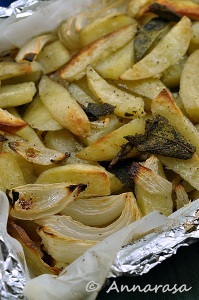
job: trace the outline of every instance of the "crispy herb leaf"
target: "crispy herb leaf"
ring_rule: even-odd
[[[164,29],[165,29],[169,22],[160,18],[154,18],[146,24],[142,26],[141,27],[136,36],[134,40],[134,59],[135,63],[139,61],[145,54],[149,48],[162,31]]]
[[[161,18],[167,20],[177,22],[181,19],[181,16],[174,11],[169,8],[165,5],[161,5],[161,4],[154,2],[156,3],[152,3],[149,7],[149,11],[156,14],[157,15]]]
[[[135,136],[126,136],[125,138],[141,152],[147,152],[164,156],[169,157],[181,159],[190,159],[196,150],[195,146],[194,146],[187,142],[181,134],[177,131],[175,129],[169,122],[166,118],[160,115],[156,115],[153,120],[147,120],[145,127],[145,134],[141,135],[140,133]]]
[[[130,142],[126,142],[128,143],[122,145],[121,148],[121,149],[115,157],[114,157],[109,165],[109,168],[112,168],[116,163],[122,159],[126,158],[127,154],[134,148],[134,144],[133,146]]]
[[[114,113],[114,108],[116,108],[112,105],[107,103],[100,104],[96,103],[88,103],[88,105],[86,106],[81,105],[81,106],[88,117],[90,121],[94,121],[98,120],[100,116],[104,116],[109,115]]]
[[[127,160],[122,160],[120,161],[116,164],[110,168],[109,167],[109,172],[113,173],[125,186],[130,187],[134,187],[134,183],[132,179],[132,175],[129,172],[130,169],[133,161],[131,160],[133,159],[125,159]]]

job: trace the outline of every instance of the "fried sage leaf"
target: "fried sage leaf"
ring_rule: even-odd
[[[109,165],[109,172],[113,173],[126,187],[134,188],[134,181],[133,183],[130,173],[129,175],[129,171],[133,161],[132,159],[128,159],[120,160],[120,156],[119,159],[117,161],[111,162],[111,165]],[[124,146],[125,146],[131,143],[126,143],[128,144],[124,144]],[[132,151],[132,148],[131,149]]]
[[[109,115],[114,113],[115,106],[112,105],[108,103],[104,103],[100,104],[96,103],[88,103],[88,105],[86,106],[81,105],[81,106],[86,114],[88,118],[90,121],[94,121],[98,120],[100,116],[104,116]]]
[[[149,7],[149,11],[156,14],[163,19],[176,22],[180,21],[181,17],[181,16],[174,11],[172,9],[165,5],[160,4],[155,2],[156,3],[152,3]]]
[[[169,22],[160,18],[155,18],[151,20],[146,24],[140,27],[140,29],[136,35],[135,39],[134,40],[134,59],[135,63],[139,61],[140,59],[144,57],[145,54],[149,48],[153,43],[155,40],[167,26]]]
[[[182,159],[190,159],[196,150],[195,146],[194,146],[187,142],[181,134],[177,131],[175,129],[169,122],[166,118],[160,115],[156,115],[153,120],[147,120],[145,126],[145,135],[139,134],[132,136],[126,136],[125,138],[141,152],[147,152],[155,154],[159,154],[163,156]]]

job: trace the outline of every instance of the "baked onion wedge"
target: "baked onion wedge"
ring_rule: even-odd
[[[66,205],[72,201],[78,196],[80,192],[86,189],[86,184],[74,184],[63,182],[64,183],[42,184],[29,184],[21,186],[8,190],[7,191],[7,195],[13,207],[11,208],[10,215],[15,218],[27,220],[33,220],[53,215],[61,211]]]

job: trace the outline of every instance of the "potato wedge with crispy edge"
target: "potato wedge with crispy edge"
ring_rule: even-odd
[[[50,183],[63,182],[65,181],[73,183],[82,183],[88,185],[85,191],[81,193],[81,198],[84,197],[89,198],[87,197],[96,196],[109,195],[111,192],[110,186],[110,182],[107,174],[104,168],[96,166],[85,164],[72,164],[68,165],[62,166],[52,168],[41,173],[37,179],[36,183]]]
[[[129,25],[117,30],[112,33],[101,38],[85,47],[81,50],[75,55],[73,57],[62,69],[60,74],[61,78],[66,79],[70,81],[77,80],[83,77],[86,72],[86,68],[89,64],[93,65],[98,63],[107,57],[112,53],[123,46],[127,43],[134,37],[137,30],[137,24],[133,25]]]
[[[27,124],[26,122],[21,119],[17,117],[16,117],[10,113],[6,110],[4,110],[0,108],[0,130],[4,132],[13,133],[15,133],[26,126]]]
[[[36,92],[35,82],[24,82],[24,83],[13,85],[8,85],[0,87],[0,107],[3,108],[11,107],[16,106],[22,105],[27,103],[31,102]]]
[[[195,122],[199,122],[199,78],[198,74],[199,66],[199,49],[195,51],[190,55],[185,63],[184,67],[181,74],[180,85],[180,91],[179,91],[186,113],[188,114],[189,118]]]
[[[199,175],[199,158],[197,154],[194,154],[191,159],[186,160],[171,158],[166,157],[162,156],[158,156],[163,165],[167,167],[166,168],[171,170],[178,174],[192,186],[196,189],[199,190],[199,179],[198,181]]]
[[[126,15],[119,12],[113,12],[109,14],[98,18],[80,30],[79,34],[80,36],[80,41],[83,47],[106,35],[120,28],[131,24],[135,24],[136,21],[130,17],[126,16]]]
[[[189,46],[190,41],[192,36],[192,25],[190,19],[187,17],[183,17],[176,25],[172,27],[170,31],[168,32],[151,52],[125,72],[120,76],[121,79],[126,80],[137,80],[151,77],[158,76],[171,65],[176,63],[186,52]]]
[[[181,133],[187,141],[196,147],[196,153],[199,154],[199,133],[196,128],[187,117],[184,116],[184,115],[177,105],[174,101],[172,94],[167,90],[164,90],[160,92],[160,94],[152,101],[151,106],[152,114],[155,115],[161,115],[167,118],[169,122],[173,125],[175,129]]]
[[[144,108],[144,102],[142,98],[135,96],[124,91],[110,84],[105,80],[89,65],[86,73],[89,87],[92,93],[97,97],[100,102],[105,103],[111,104],[115,107],[114,112],[117,115],[124,118],[128,118],[132,119],[137,117],[141,117],[145,115]]]
[[[59,130],[63,128],[52,116],[49,111],[43,103],[40,98],[38,94],[36,96],[26,109],[23,115],[23,119],[33,128],[37,129],[41,131],[49,131]]]
[[[126,120],[123,119],[118,117],[117,116],[112,114],[113,115],[110,115],[104,119],[101,119],[100,122],[104,123],[104,125],[100,127],[96,126],[91,126],[91,135],[88,137],[79,137],[79,140],[86,146],[87,146],[100,139],[113,131],[117,129],[123,125],[126,124]]]
[[[63,44],[58,40],[49,45],[45,46],[43,50],[41,51],[37,57],[37,61],[41,64],[43,73],[46,74],[53,72],[57,70],[68,62],[71,56],[69,52]]]
[[[0,191],[1,189],[4,193],[8,188],[13,188],[17,186],[26,184],[23,174],[14,156],[10,153],[5,153],[1,152],[0,155]]]
[[[185,0],[156,0],[155,3],[166,6],[169,9],[177,14],[181,16],[186,16],[190,18],[190,19],[197,20],[199,19],[199,5],[193,1]],[[149,3],[150,4],[143,7],[142,7],[136,16],[138,18],[142,17],[144,15],[151,10],[150,9],[149,7],[151,3],[151,1],[149,2],[148,0]]]
[[[50,112],[54,119],[64,127],[71,131],[74,135],[81,136],[90,136],[90,123],[84,111],[76,101],[71,95],[67,89],[58,83],[53,81],[46,76],[43,76],[39,84],[39,94],[42,101],[47,108]]]
[[[124,46],[110,55],[104,60],[99,63],[95,66],[95,70],[104,78],[117,79],[119,79],[119,76],[122,74],[129,68],[134,64],[134,41],[132,40]]]
[[[117,155],[120,150],[122,145],[126,143],[127,141],[124,137],[124,136],[138,134],[143,134],[145,131],[145,123],[143,118],[138,118],[133,120],[119,128],[107,135],[101,138],[78,153],[77,156],[78,157],[82,159],[94,161],[100,161],[111,160]],[[135,156],[138,152],[133,150],[131,153],[132,156]]]
[[[0,80],[2,80],[18,76],[32,73],[38,71],[39,71],[42,69],[40,64],[37,62],[10,62],[6,61],[8,62],[0,62]]]
[[[166,87],[162,82],[161,80],[153,78],[148,78],[150,79],[146,79],[134,81],[126,81],[120,80],[115,82],[117,85],[141,96],[146,97],[152,100],[157,97],[158,94],[164,89],[166,89]]]
[[[180,84],[180,81],[183,68],[185,63],[187,59],[187,55],[184,55],[177,63],[168,67],[162,74],[161,79],[163,83],[167,86],[167,88],[171,89],[178,88]]]

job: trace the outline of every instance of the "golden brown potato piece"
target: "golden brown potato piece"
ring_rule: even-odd
[[[155,2],[155,3],[166,6],[166,7],[177,14],[178,14],[181,16],[186,16],[192,19],[197,20],[199,19],[199,5],[193,1],[185,0],[158,0],[153,2]],[[151,3],[149,3],[149,4],[140,9],[140,10],[136,17],[139,18],[144,15],[151,10],[150,9],[149,7]]]
[[[96,64],[107,57],[112,53],[123,46],[131,40],[134,36],[137,30],[137,24],[133,25],[129,25],[115,31],[97,40],[85,47],[81,50],[75,55],[73,57],[62,69],[60,74],[61,78],[71,81],[77,80],[81,78],[85,75],[86,71],[86,67],[91,64],[92,65]]]
[[[15,133],[19,130],[23,128],[27,125],[27,123],[21,119],[16,117],[11,114],[6,110],[4,110],[0,108],[0,130],[6,132],[11,133]]]

